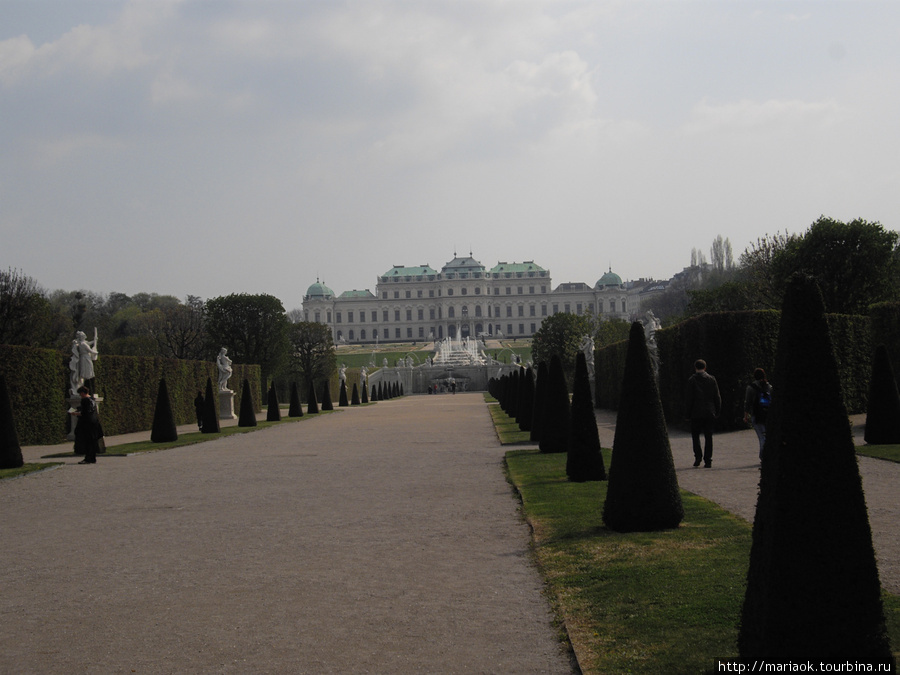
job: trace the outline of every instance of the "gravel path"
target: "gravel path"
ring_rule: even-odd
[[[694,458],[690,433],[670,429],[670,442],[680,487],[711,500],[750,522],[754,519],[758,492],[759,472],[758,443],[753,429],[714,435],[713,467],[709,469],[692,467]],[[882,586],[895,594],[900,594],[900,502],[897,497],[900,486],[900,464],[866,457],[858,457],[859,465],[865,493]],[[603,447],[612,447],[615,425],[615,412],[604,410],[596,412]],[[862,443],[864,416],[853,416],[855,442]]]
[[[96,466],[67,466],[0,484],[0,509],[3,515],[0,567],[0,672],[31,673],[333,673],[572,673],[572,666],[557,641],[540,579],[529,558],[529,533],[501,469],[504,449],[497,443],[481,393],[451,396],[409,397],[188,447],[121,458],[101,457]],[[28,448],[25,459],[33,462],[36,449]]]

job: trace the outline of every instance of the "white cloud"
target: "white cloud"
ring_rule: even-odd
[[[785,133],[796,131],[821,130],[837,124],[843,116],[840,106],[833,100],[814,102],[795,100],[773,100],[761,101],[745,100],[717,105],[704,100],[696,104],[691,112],[690,118],[683,128],[684,134],[695,135],[714,133],[744,134],[751,133]]]

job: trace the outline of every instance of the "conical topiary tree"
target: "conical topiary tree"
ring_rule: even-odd
[[[242,391],[238,423],[238,427],[253,427],[257,426],[257,422],[256,415],[253,403],[251,387],[248,379],[244,378],[242,384]]]
[[[591,394],[589,377],[585,355],[580,351],[576,356],[571,407],[571,423],[566,470],[567,475],[572,482],[579,482],[605,480],[607,476],[603,459]]]
[[[384,399],[384,390],[383,383],[379,381],[377,391],[377,400],[379,401],[383,401]]]
[[[13,413],[5,376],[0,372],[0,469],[9,469],[22,467],[25,463],[19,442],[14,420]]]
[[[883,343],[876,347],[872,365],[872,372],[870,381],[864,438],[867,444],[900,444],[900,397],[889,355]]]
[[[619,408],[617,417],[607,493],[603,509],[603,521],[609,529],[622,532],[663,530],[677,527],[683,518],[684,513],[662,407],[642,324],[634,321],[631,327],[625,362]]]
[[[208,378],[204,397],[203,424],[201,429],[202,433],[220,433],[220,427],[218,413],[218,398],[214,392],[211,378]]]
[[[319,414],[319,407],[315,391],[314,385],[312,380],[310,380],[307,396],[307,414]]]
[[[539,447],[541,453],[553,453],[568,452],[568,437],[570,429],[570,401],[565,377],[559,356],[554,354],[551,358],[548,377],[548,387]]]
[[[351,395],[351,405],[355,406],[361,403],[360,399],[359,390],[357,385],[358,384],[354,382]]]
[[[372,392],[371,401],[376,402],[379,400],[378,395],[379,387],[373,383],[372,388]]]
[[[158,391],[151,433],[151,442],[158,443],[176,441],[178,436],[166,383],[165,378],[161,378],[159,384]]]
[[[331,398],[329,382],[327,378],[323,383],[322,391],[321,410],[324,411],[332,411],[334,408]]]
[[[538,365],[537,376],[535,383],[535,388],[532,418],[532,424],[530,432],[530,440],[533,442],[539,442],[543,428],[547,397],[549,374],[549,367],[545,361],[541,361]]]
[[[266,422],[280,421],[281,419],[280,407],[274,381],[273,381],[268,392],[267,399],[267,415]]]
[[[506,411],[509,416],[510,417],[517,420],[518,408],[518,390],[520,377],[519,376],[519,368],[516,368],[510,376],[509,381],[508,401]]]
[[[530,367],[522,371],[520,378],[519,396],[517,402],[518,413],[517,418],[519,429],[522,431],[530,431],[532,426],[534,391],[534,379],[532,370]]]
[[[300,399],[298,387],[295,381],[291,383],[290,400],[288,415],[290,417],[303,417],[303,412],[302,405]]]
[[[776,358],[778,389],[768,416],[746,589],[738,640],[739,655],[745,660],[851,662],[893,662],[882,605],[881,590],[862,485],[820,291],[812,279],[795,274],[788,283],[784,297]]]
[[[339,400],[339,407],[348,407],[349,405],[346,383],[343,379],[340,383]]]
[[[368,392],[368,388],[365,381],[363,381],[360,388],[361,390],[361,404],[368,404],[369,402]]]

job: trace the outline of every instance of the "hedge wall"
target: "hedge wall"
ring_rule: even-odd
[[[900,302],[884,302],[870,306],[869,311],[871,334],[871,344],[873,353],[878,344],[885,344],[894,372],[900,386]]]
[[[101,354],[95,365],[95,392],[104,399],[100,407],[102,423],[106,436],[151,429],[160,379],[165,376],[175,422],[178,425],[196,422],[196,415],[193,401],[199,391],[204,393],[207,379],[211,377],[215,389],[218,373],[216,363],[152,357],[105,356]],[[235,393],[234,403],[235,415],[240,409],[243,378],[249,379],[256,413],[262,410],[259,365],[232,364],[233,374],[228,384]]]
[[[217,380],[216,363],[159,358],[101,355],[95,365],[95,392],[104,399],[100,409],[104,432],[111,435],[151,429],[160,377],[165,376],[176,424],[186,424],[196,421],[193,401],[198,391],[204,391],[207,377]],[[67,428],[69,354],[60,351],[16,346],[0,345],[0,371],[6,375],[19,441],[23,445],[53,444],[64,441]],[[250,382],[256,411],[261,411],[260,370],[258,365],[233,365],[234,373],[228,385],[236,391],[235,410],[239,411],[242,379],[246,377]]]
[[[0,345],[0,370],[6,377],[18,437],[20,445],[49,444],[64,441],[67,404],[63,384],[67,376],[67,362],[60,351],[19,346]]]
[[[704,314],[655,333],[659,350],[659,390],[668,423],[682,422],[684,413],[683,408],[684,386],[693,371],[693,362],[700,357],[707,362],[709,372],[717,378],[723,401],[723,411],[717,425],[720,430],[743,428],[743,396],[755,367],[763,367],[778,392],[778,375],[774,366],[780,318],[780,311],[768,310]],[[850,413],[865,412],[871,347],[868,317],[837,315],[827,316],[841,377],[845,403]],[[596,351],[597,403],[599,407],[617,409],[627,342],[621,342]]]

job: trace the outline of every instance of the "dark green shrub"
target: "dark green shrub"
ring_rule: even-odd
[[[568,452],[568,436],[570,429],[570,406],[569,395],[561,360],[555,353],[551,358],[548,379],[548,387],[544,411],[539,448],[541,453],[549,453]]]
[[[871,305],[869,309],[870,327],[870,335],[872,344],[884,344],[892,364],[900,364],[900,302],[883,302]],[[900,370],[895,370],[895,380],[900,377]]]
[[[152,428],[151,433],[151,441],[156,443],[176,441],[178,437],[176,426],[173,415],[165,378],[160,379]]]
[[[537,378],[535,384],[535,390],[532,417],[532,424],[529,437],[531,442],[536,442],[540,441],[544,424],[545,413],[547,402],[547,396],[549,376],[549,369],[547,363],[542,361],[538,365]]]
[[[248,379],[244,378],[242,385],[242,398],[239,412],[238,427],[253,427],[257,426],[255,407],[252,402],[251,385]]]
[[[332,411],[334,408],[331,398],[329,380],[324,380],[322,387],[322,392],[321,407],[320,405],[322,411]]]
[[[518,415],[517,420],[520,431],[530,431],[532,426],[534,402],[534,377],[532,369],[530,367],[522,371],[518,401]]]
[[[296,382],[292,382],[290,392],[290,400],[288,416],[291,417],[303,417],[303,411],[299,395],[298,387]]]
[[[520,379],[519,374],[519,368],[515,368],[509,376],[508,382],[507,405],[505,412],[512,418],[517,419],[518,411],[518,391]]]
[[[789,283],[785,294],[777,352],[778,393],[769,412],[747,582],[738,643],[742,659],[889,662],[893,661],[886,632],[879,579],[863,491],[821,293],[812,279],[794,276]]]
[[[361,404],[368,404],[369,402],[368,391],[368,387],[365,382],[361,382]]]
[[[307,414],[319,414],[319,407],[315,391],[314,384],[310,380],[307,395]]]
[[[214,392],[211,378],[207,378],[206,388],[204,398],[204,412],[202,429],[202,433],[220,433],[220,427],[218,415],[218,392]]]
[[[351,400],[350,402],[352,406],[360,405],[361,401],[360,400],[359,390],[356,382],[354,382],[351,395]]]
[[[684,514],[665,421],[642,324],[634,321],[631,328],[621,390],[621,397],[617,418],[606,500],[603,509],[603,521],[609,529],[622,532],[663,530],[677,527],[683,518]]]
[[[900,444],[900,395],[889,355],[885,344],[880,344],[876,349],[873,361],[869,390],[868,405],[864,438],[868,444]]]
[[[267,422],[280,421],[281,419],[280,407],[274,382],[274,380],[270,387],[267,398]]]
[[[579,352],[576,357],[571,408],[571,422],[566,469],[567,477],[574,482],[597,481],[607,479],[604,462],[601,453],[601,448],[592,399],[590,383],[585,354]]]
[[[339,399],[339,407],[348,407],[349,405],[346,384],[345,380],[341,380],[340,384]]]
[[[14,417],[7,386],[5,375],[0,372],[0,469],[9,469],[22,467],[24,463],[22,452],[19,444]]]

